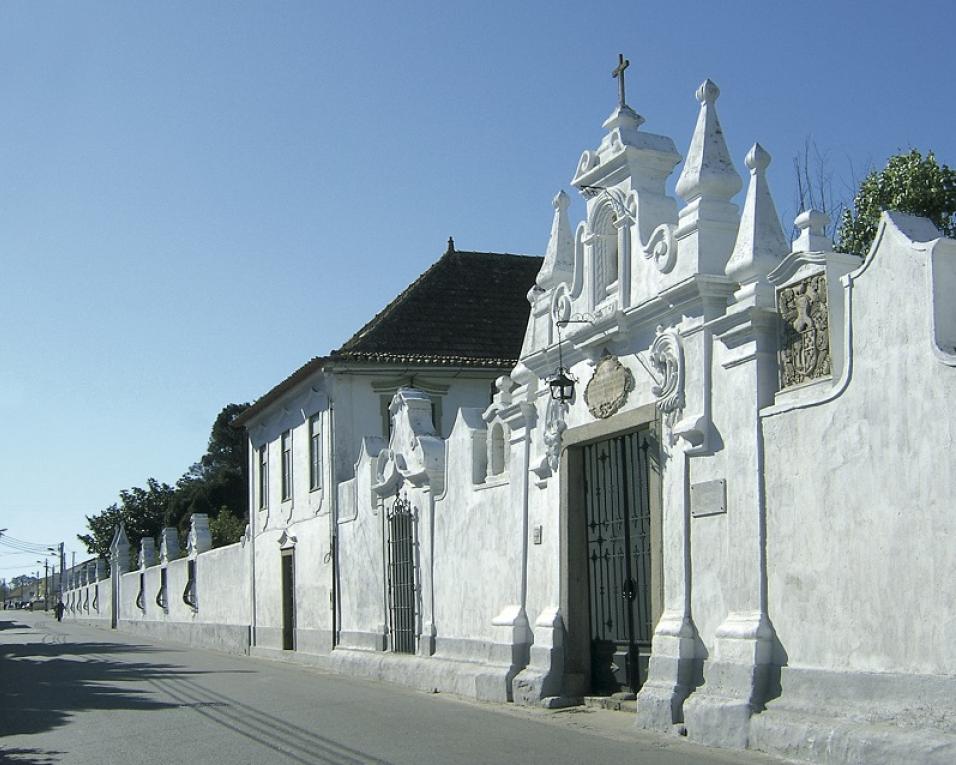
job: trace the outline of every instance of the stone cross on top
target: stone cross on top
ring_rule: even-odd
[[[625,70],[630,64],[630,62],[624,58],[623,54],[619,54],[619,62],[617,67],[612,72],[612,77],[619,80],[619,105],[624,108],[625,104]]]

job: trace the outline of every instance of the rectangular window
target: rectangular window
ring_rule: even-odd
[[[268,507],[268,444],[263,444],[258,450],[258,505],[260,509],[264,509]]]
[[[282,455],[281,470],[282,500],[285,501],[292,498],[292,433],[291,429],[284,432],[281,437],[281,449]]]
[[[320,436],[319,415],[317,414],[309,418],[309,427],[310,437],[309,446],[310,468],[310,490],[316,490],[321,488],[322,477],[321,441]]]

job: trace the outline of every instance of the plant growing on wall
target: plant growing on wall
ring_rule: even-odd
[[[226,506],[222,506],[217,514],[210,520],[209,525],[213,547],[218,547],[236,543],[241,539],[245,531],[246,521],[238,517]]]
[[[844,210],[838,233],[837,250],[864,256],[875,238],[881,212],[885,210],[895,210],[928,218],[947,236],[956,236],[956,171],[945,165],[940,165],[931,151],[924,158],[917,149],[891,157],[883,170],[871,172],[862,182],[853,200],[853,209]]]

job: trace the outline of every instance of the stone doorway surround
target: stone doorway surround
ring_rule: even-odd
[[[566,697],[583,697],[591,692],[591,656],[587,556],[584,515],[583,449],[586,445],[649,427],[654,434],[660,434],[660,416],[656,405],[650,404],[567,430],[564,434],[562,455],[560,497],[560,587],[561,609],[566,621],[566,648],[563,689]],[[661,462],[658,452],[649,471],[649,497],[651,516],[651,595],[654,624],[663,610]]]

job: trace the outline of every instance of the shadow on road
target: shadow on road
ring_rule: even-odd
[[[117,642],[71,641],[67,634],[23,623],[23,637],[8,633],[0,635],[0,765],[52,765],[66,753],[38,748],[5,747],[2,742],[4,736],[39,734],[70,724],[78,713],[89,710],[157,711],[186,708],[203,717],[206,723],[272,752],[277,759],[308,765],[320,763],[331,765],[385,765],[389,764],[342,741],[269,713],[268,708],[244,703],[240,698],[213,690],[200,681],[200,676],[214,674],[255,674],[255,670],[229,669],[212,671],[149,661],[149,654],[166,648]],[[0,619],[0,631],[10,623]],[[123,683],[137,683],[136,689]]]
[[[153,710],[177,706],[152,701],[141,691],[126,692],[110,686],[125,681],[140,681],[147,678],[166,677],[176,673],[174,668],[158,664],[119,662],[103,658],[91,660],[61,658],[61,654],[79,654],[83,649],[66,643],[62,645],[35,644],[30,646],[16,646],[23,651],[9,651],[5,645],[0,653],[0,676],[3,680],[0,690],[0,736],[41,733],[67,723],[72,713],[92,709],[116,709]],[[29,654],[29,658],[18,654]]]
[[[172,665],[114,659],[104,655],[121,653],[144,654],[157,650],[151,647],[116,643],[71,642],[63,635],[40,631],[29,634],[26,642],[8,642],[16,637],[7,632],[0,647],[0,738],[13,735],[42,733],[67,724],[76,712],[93,709],[156,710],[179,707],[174,703],[164,703],[150,700],[151,693],[137,690],[121,690],[118,684],[127,681],[141,682],[145,679],[171,678],[184,673]],[[5,747],[0,743],[0,763],[18,763],[22,765],[45,765],[62,753],[35,749]],[[18,628],[34,630],[33,626],[0,619],[0,632]]]
[[[20,748],[5,748],[0,750],[0,765],[53,765],[59,762],[64,752],[48,750]]]

